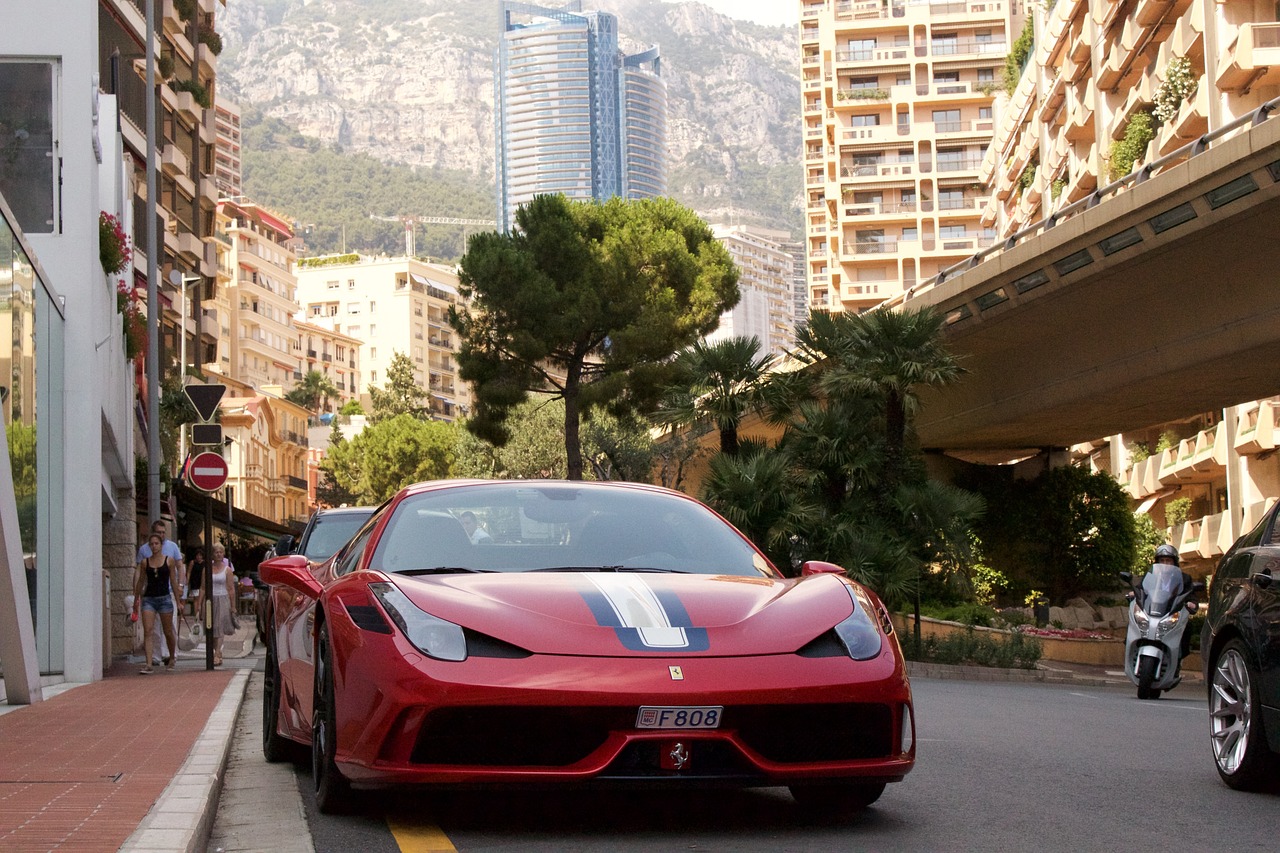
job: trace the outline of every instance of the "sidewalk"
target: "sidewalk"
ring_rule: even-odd
[[[253,621],[243,619],[241,631],[224,641],[224,666],[210,672],[205,669],[203,646],[180,654],[174,671],[138,676],[139,663],[117,662],[103,680],[66,689],[36,705],[9,708],[0,703],[0,849],[7,851],[202,851],[217,801],[234,723],[256,655],[252,657]]]

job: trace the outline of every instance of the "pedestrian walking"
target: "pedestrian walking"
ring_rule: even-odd
[[[234,634],[238,626],[235,614],[235,597],[237,593],[237,582],[233,567],[225,555],[225,546],[219,542],[212,547],[210,590],[202,588],[197,598],[197,618],[204,618],[206,593],[212,604],[212,626],[209,630],[207,642],[213,642],[213,656],[215,666],[223,663],[222,647],[224,637]]]
[[[177,571],[173,580],[174,597],[174,606],[176,611],[177,602],[181,597],[186,583],[185,566],[182,553],[177,543],[167,538],[167,524],[162,520],[156,520],[151,527],[151,534],[159,534],[162,540],[162,551],[165,556],[175,561]],[[168,657],[171,652],[176,652],[176,647],[169,646],[158,621],[154,625],[153,638],[154,646],[157,650],[157,656],[149,661],[153,665],[160,665],[160,657]],[[152,553],[149,540],[140,546],[135,562],[140,562],[150,557]]]
[[[136,568],[134,586],[134,619],[141,617],[144,634],[144,664],[138,673],[148,675],[152,673],[155,660],[153,653],[154,638],[152,632],[158,620],[168,645],[169,652],[165,656],[165,667],[170,670],[174,668],[177,643],[174,621],[176,593],[175,586],[178,570],[175,560],[163,553],[164,537],[159,533],[152,533],[148,540],[148,556],[139,561]]]
[[[199,617],[199,611],[195,604],[203,581],[203,577],[206,567],[205,551],[203,547],[198,546],[193,550],[191,560],[187,567],[186,602],[190,604],[193,610],[193,615]]]

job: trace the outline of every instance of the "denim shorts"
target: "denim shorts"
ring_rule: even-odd
[[[172,597],[168,595],[164,596],[144,596],[142,600],[142,607],[143,611],[149,610],[157,614],[173,613],[175,608]]]

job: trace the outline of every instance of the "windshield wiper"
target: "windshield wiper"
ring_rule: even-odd
[[[456,566],[440,566],[436,567],[396,570],[389,572],[391,573],[410,575],[448,574],[451,573],[491,573],[495,570]]]
[[[672,573],[689,573],[685,570],[664,568],[637,566],[628,566],[618,565],[578,566],[564,566],[529,569],[528,572],[647,572]]]

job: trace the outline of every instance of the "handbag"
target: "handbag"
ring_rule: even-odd
[[[185,631],[178,631],[178,646],[180,651],[191,651],[198,643],[200,635],[197,630],[199,626],[198,620],[194,625],[188,625],[184,614],[181,618]]]

